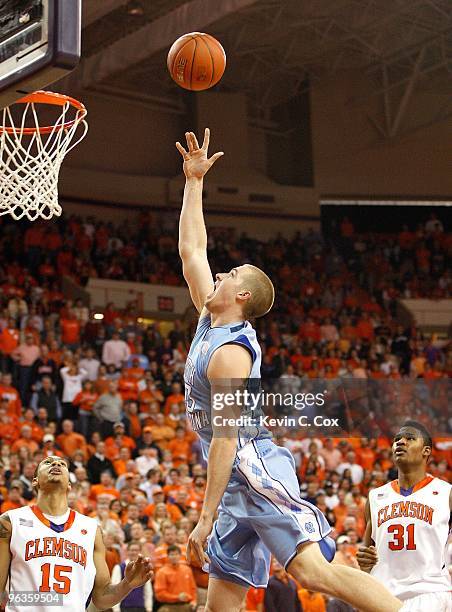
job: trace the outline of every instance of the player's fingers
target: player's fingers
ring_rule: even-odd
[[[215,161],[225,154],[224,153],[224,152],[219,152],[213,155],[209,158],[209,161],[212,165]]]
[[[189,132],[186,132],[185,135],[189,152],[191,153],[193,150],[193,146],[192,142],[191,135]]]
[[[184,147],[178,142],[176,142],[176,147],[183,157],[185,160],[188,156],[188,153]]]
[[[193,146],[195,150],[199,149],[199,146],[196,135],[192,132],[191,131],[191,135]]]
[[[206,151],[208,150],[210,139],[210,130],[209,128],[205,128],[204,137],[202,147],[203,150]]]

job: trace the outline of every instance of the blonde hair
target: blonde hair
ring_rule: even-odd
[[[244,304],[243,312],[245,319],[255,318],[263,316],[269,312],[274,302],[275,292],[273,284],[269,277],[260,269],[253,265],[249,264],[245,264],[246,268],[242,285],[242,289],[250,292],[252,297]]]

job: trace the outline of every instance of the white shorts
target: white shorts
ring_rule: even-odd
[[[422,594],[404,601],[404,605],[399,612],[452,612],[452,592],[438,592],[436,593],[430,593]]]

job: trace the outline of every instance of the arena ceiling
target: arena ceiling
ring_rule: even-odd
[[[73,76],[83,88],[117,96],[170,105],[176,109],[183,105],[183,92],[171,81],[166,69],[166,54],[169,47],[178,36],[189,31],[205,30],[219,38],[227,51],[228,67],[217,90],[246,92],[255,118],[268,119],[270,109],[299,92],[308,77],[311,82],[352,69],[358,69],[370,76],[371,88],[349,103],[358,104],[373,96],[377,97],[379,111],[369,118],[382,138],[392,138],[399,133],[413,93],[420,91],[438,94],[439,103],[429,105],[417,120],[421,124],[442,120],[452,112],[452,1],[446,0],[189,0],[84,0],[83,61]]]

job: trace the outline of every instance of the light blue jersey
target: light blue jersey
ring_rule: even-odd
[[[331,528],[322,513],[314,506],[301,498],[293,457],[287,449],[274,444],[269,431],[260,424],[261,407],[253,403],[253,411],[248,405],[240,414],[252,418],[252,424],[239,428],[236,455],[230,478],[218,510],[218,516],[209,539],[207,552],[210,562],[208,569],[210,576],[245,586],[267,587],[271,554],[286,568],[296,555],[299,546],[306,542],[318,542],[323,555],[331,562],[335,550],[334,541],[328,537]],[[204,457],[208,459],[208,453],[213,434],[211,422],[215,411],[212,403],[210,382],[207,377],[208,365],[215,350],[226,344],[237,344],[246,348],[252,356],[252,366],[248,384],[255,399],[259,392],[261,353],[254,329],[247,321],[212,328],[210,313],[200,319],[188,356],[184,375],[186,409],[192,428],[200,435]]]
[[[213,354],[218,348],[226,344],[236,344],[242,346],[248,350],[252,359],[252,365],[248,385],[248,389],[255,399],[259,399],[260,385],[261,350],[255,331],[249,322],[241,322],[211,328],[211,317],[210,313],[200,319],[197,328],[186,362],[184,375],[185,391],[185,399],[187,415],[193,430],[200,435],[204,458],[207,459],[209,447],[212,437],[212,419],[216,410],[212,407],[211,386],[207,376],[208,365]],[[260,404],[254,401],[242,410],[241,416],[247,417],[247,425],[239,429],[238,436],[238,449],[251,440],[271,438],[271,433],[260,424],[260,418],[263,414]]]

